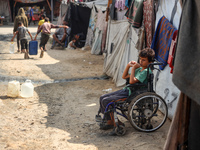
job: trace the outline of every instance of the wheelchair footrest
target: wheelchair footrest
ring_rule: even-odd
[[[102,122],[102,119],[100,115],[96,115],[95,118],[96,122]]]

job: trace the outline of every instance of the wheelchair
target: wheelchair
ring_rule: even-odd
[[[105,115],[112,112],[114,117],[114,122],[115,126],[114,130],[117,136],[118,135],[124,135],[126,131],[125,126],[119,124],[118,118],[117,115],[124,116],[122,117],[126,118],[135,129],[144,132],[151,132],[155,131],[161,127],[162,127],[166,120],[168,115],[168,109],[166,103],[162,97],[155,93],[153,89],[153,82],[154,78],[153,73],[148,72],[150,67],[153,71],[155,69],[159,71],[161,71],[153,66],[158,65],[162,65],[162,63],[156,62],[157,63],[152,63],[148,65],[147,78],[148,81],[147,84],[138,83],[132,84],[127,84],[128,87],[130,87],[132,94],[128,97],[127,98],[118,100],[114,102],[110,102],[106,107],[103,117],[104,118],[101,118],[100,111],[99,109],[97,116],[96,114],[96,121],[104,125],[107,121]]]

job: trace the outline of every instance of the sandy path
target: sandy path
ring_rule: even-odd
[[[114,92],[117,89],[110,78],[107,80],[84,80],[60,83],[40,84],[34,84],[35,89],[33,97],[25,99],[26,98],[9,98],[6,96],[7,92],[7,82],[0,82],[0,101],[0,149],[4,150],[78,150],[97,150],[119,150],[123,149],[130,150],[161,150],[165,142],[170,122],[168,120],[163,127],[157,131],[152,133],[147,133],[139,132],[132,128],[129,122],[124,119],[123,120],[126,126],[127,131],[126,135],[122,137],[114,136],[115,137],[108,136],[108,131],[104,131],[100,130],[94,119],[99,106],[99,99],[100,95],[104,94],[103,89],[112,88]],[[31,56],[32,59],[26,60],[23,59],[23,54],[8,54],[9,42],[0,41],[0,66],[1,64],[0,74],[8,78],[12,77],[35,80],[41,80],[52,81],[58,79],[66,79],[83,78],[101,76],[103,71],[103,56],[91,55],[90,51],[76,50],[48,50],[45,54],[44,58],[40,59],[39,56]]]

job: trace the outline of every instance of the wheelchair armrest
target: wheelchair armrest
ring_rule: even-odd
[[[128,87],[134,87],[132,88],[137,87],[147,87],[147,84],[141,83],[136,83],[132,84],[125,85]]]

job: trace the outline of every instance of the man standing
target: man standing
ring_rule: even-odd
[[[34,6],[32,6],[30,10],[29,19],[29,26],[32,20],[34,23],[35,26],[35,20],[33,20],[34,16],[33,18],[34,14],[34,10],[33,12]]]

